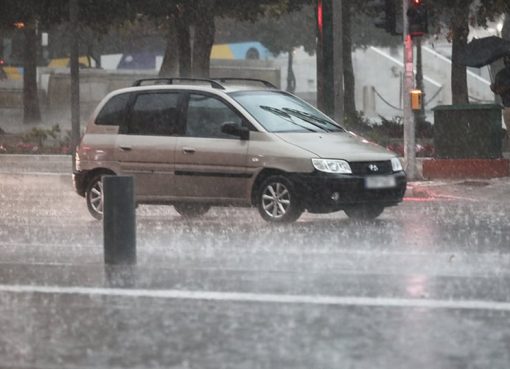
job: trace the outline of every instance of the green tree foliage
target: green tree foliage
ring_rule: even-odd
[[[151,18],[154,22],[164,25],[166,29],[167,46],[160,74],[167,74],[178,69],[181,76],[208,76],[210,54],[215,37],[216,27],[215,22],[217,17],[232,17],[237,19],[253,21],[268,11],[281,12],[286,9],[293,8],[296,1],[284,0],[270,0],[248,1],[226,0],[149,0],[142,2],[131,1],[137,11]]]

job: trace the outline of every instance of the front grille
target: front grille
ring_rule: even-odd
[[[391,161],[372,161],[368,162],[349,162],[353,175],[377,175],[392,174],[393,172],[392,168]],[[375,165],[377,168],[377,171],[370,168]]]

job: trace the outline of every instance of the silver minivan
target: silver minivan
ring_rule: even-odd
[[[184,217],[195,217],[206,213],[211,206],[255,206],[264,220],[272,222],[293,222],[305,211],[313,213],[328,213],[342,210],[351,218],[374,219],[387,207],[396,205],[403,200],[407,181],[400,160],[395,154],[348,131],[315,108],[292,94],[279,90],[266,81],[247,79],[206,79],[160,78],[136,81],[133,87],[118,90],[107,95],[95,110],[77,149],[76,164],[73,180],[77,193],[84,197],[91,215],[101,220],[103,207],[102,175],[132,175],[135,180],[135,195],[137,204],[171,204]]]

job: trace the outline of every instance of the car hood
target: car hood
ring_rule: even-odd
[[[349,161],[382,161],[389,160],[397,155],[380,146],[351,133],[341,132],[337,133],[275,133],[278,137],[291,144],[300,148],[308,151],[322,158],[335,159],[341,159]]]

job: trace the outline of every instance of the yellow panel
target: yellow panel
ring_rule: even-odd
[[[89,67],[90,67],[89,62],[89,58],[86,56],[82,56],[80,57],[79,58],[79,64],[82,65]]]
[[[228,44],[219,44],[217,45],[213,45],[211,52],[211,59],[234,59],[234,56]]]
[[[48,65],[48,67],[55,68],[64,68],[69,67],[70,59],[68,58],[55,58],[57,59],[52,59]],[[79,58],[79,63],[80,65],[89,67],[89,58],[86,56],[82,56],[80,57]]]
[[[69,59],[70,58],[58,58],[56,59],[52,59],[48,65],[48,67],[55,68],[63,68],[67,67]]]
[[[20,80],[22,79],[22,75],[18,67],[3,67],[3,69],[7,76],[7,79],[12,80]]]
[[[69,67],[69,58],[58,58],[56,59],[51,59],[50,64],[49,62],[48,67],[53,68],[65,68]],[[86,56],[80,56],[78,60],[78,63],[83,66],[90,67],[89,60],[90,59]]]

